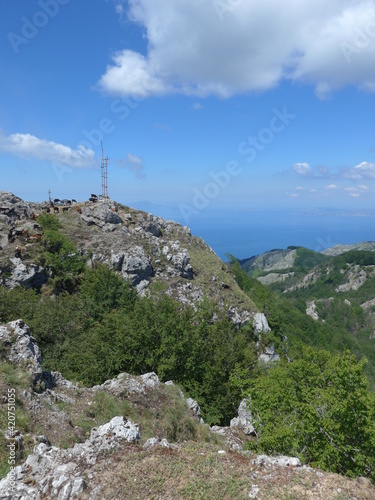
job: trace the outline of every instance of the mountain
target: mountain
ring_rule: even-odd
[[[303,286],[281,294],[276,281],[268,287],[245,273],[235,259],[225,265],[202,239],[192,236],[188,227],[109,200],[72,201],[28,203],[7,192],[0,192],[0,384],[5,395],[0,410],[1,475],[8,475],[0,484],[1,498],[119,498],[126,490],[131,497],[219,496],[223,498],[257,498],[260,489],[265,496],[301,496],[291,483],[292,476],[305,492],[324,491],[329,499],[329,486],[370,499],[374,489],[365,478],[361,484],[315,470],[320,466],[323,470],[374,479],[375,467],[371,445],[375,436],[373,417],[374,395],[368,389],[361,359],[367,346],[370,360],[367,376],[373,381],[371,339],[368,346],[363,342],[361,325],[365,308],[350,306],[349,324],[332,323],[328,312],[325,319],[307,314]],[[335,284],[347,264],[354,273],[373,265],[369,252],[355,252],[355,257],[330,257],[299,247],[271,253],[253,272],[259,276],[290,273],[288,287],[296,286],[309,273],[327,274],[330,259],[344,258],[332,280]],[[351,408],[361,403],[362,419],[356,422]],[[309,373],[324,372],[323,381]],[[266,481],[271,470],[276,483]],[[345,353],[348,347],[357,357]],[[13,459],[8,462],[7,448]],[[316,403],[323,411],[315,412]]]
[[[291,307],[295,307],[309,316],[319,325],[330,330],[331,343],[335,333],[336,342],[349,348],[360,357],[366,356],[369,361],[366,370],[373,386],[375,382],[375,252],[375,244],[371,242],[365,242],[354,245],[339,245],[325,251],[321,254],[301,247],[294,249],[290,247],[285,250],[272,251],[251,259],[240,262],[242,266],[249,273],[288,303]]]
[[[229,309],[239,322],[247,320],[258,311],[249,297],[240,290],[230,271],[202,239],[192,236],[189,228],[172,221],[165,221],[160,217],[107,200],[106,202],[88,202],[54,206],[51,210],[59,225],[60,231],[74,243],[80,254],[86,258],[90,265],[100,262],[109,266],[136,288],[140,295],[152,295],[154,288],[165,288],[165,293],[185,303],[192,305],[200,302],[204,296],[215,301],[220,307]],[[27,203],[10,193],[0,192],[0,279],[5,286],[14,287],[17,283],[27,287],[44,286],[47,280],[38,255],[37,246],[43,236],[43,229],[35,219],[50,210],[48,203]]]

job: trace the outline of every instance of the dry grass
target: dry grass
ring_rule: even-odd
[[[334,474],[323,474],[317,471],[299,468],[271,468],[255,466],[251,463],[252,457],[235,452],[228,452],[224,454],[218,454],[219,447],[208,444],[188,442],[184,444],[177,450],[167,450],[158,448],[148,451],[132,446],[125,447],[110,456],[105,456],[93,467],[84,472],[89,485],[82,498],[90,499],[93,490],[99,485],[106,499],[215,499],[242,499],[249,498],[249,493],[255,485],[259,489],[257,499],[315,499],[319,500],[348,499],[369,500],[375,498],[375,487],[366,479],[351,480]]]

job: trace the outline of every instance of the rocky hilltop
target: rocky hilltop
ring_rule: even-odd
[[[200,303],[204,297],[214,300],[219,307],[226,309],[236,323],[247,322],[257,311],[255,305],[238,286],[229,270],[204,241],[200,238],[192,236],[189,228],[172,221],[166,221],[151,214],[130,208],[113,201],[75,203],[51,207],[48,203],[28,203],[10,193],[2,191],[0,195],[0,283],[8,287],[22,286],[26,287],[41,287],[47,282],[46,272],[38,261],[37,243],[43,238],[43,231],[37,221],[38,214],[48,212],[54,215],[61,225],[61,231],[75,243],[81,255],[85,255],[90,266],[97,262],[106,263],[131,284],[142,295],[151,295],[156,287],[183,303],[192,305]]]

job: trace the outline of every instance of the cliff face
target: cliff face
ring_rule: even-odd
[[[228,269],[207,244],[200,238],[192,236],[188,228],[172,221],[166,221],[151,214],[130,208],[109,200],[105,202],[85,202],[51,208],[51,212],[61,224],[61,231],[73,241],[82,255],[86,256],[89,265],[99,262],[107,264],[135,287],[140,295],[151,295],[154,289],[161,290],[183,303],[193,305],[202,301],[204,296],[215,301],[218,306],[228,311],[236,322],[241,323],[249,320],[256,311],[256,307],[246,294],[240,290]],[[46,283],[47,279],[46,273],[38,261],[37,245],[43,238],[43,231],[37,221],[37,215],[50,209],[47,203],[27,203],[8,192],[0,192],[0,283],[9,287],[20,285],[27,287],[39,287]]]

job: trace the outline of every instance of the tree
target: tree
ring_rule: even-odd
[[[277,454],[297,455],[305,461],[322,469],[349,475],[363,475],[375,480],[375,398],[373,393],[369,392],[363,370],[366,360],[357,361],[354,355],[347,351],[341,355],[334,356],[327,352],[305,347],[301,352],[299,358],[289,362],[283,362],[268,371],[254,381],[249,392],[249,406],[254,418],[253,424],[257,432],[258,439],[250,444],[250,448],[268,453]]]

